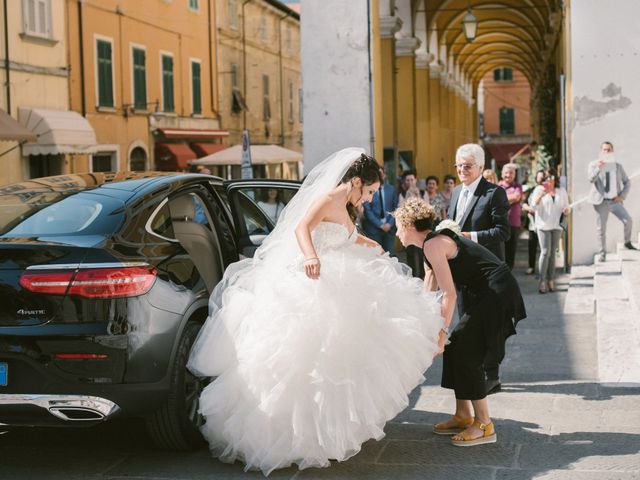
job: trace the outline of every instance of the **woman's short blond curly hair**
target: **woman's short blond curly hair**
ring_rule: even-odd
[[[436,218],[436,213],[434,208],[430,204],[423,200],[418,198],[412,198],[408,200],[401,206],[395,210],[394,215],[396,219],[396,222],[406,228],[412,226],[417,227],[421,225],[433,225]]]

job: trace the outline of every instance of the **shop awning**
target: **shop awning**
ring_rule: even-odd
[[[16,120],[3,110],[0,110],[0,140],[7,141],[36,141],[37,137],[34,133],[27,129]]]
[[[496,162],[496,166],[500,168],[507,163],[509,163],[511,157],[525,146],[528,143],[487,143],[486,147],[489,152],[490,156],[494,158]]]
[[[196,153],[187,145],[182,143],[156,143],[155,148],[155,166],[157,170],[166,171],[176,171],[182,169],[189,169],[189,160],[196,160]]]
[[[89,154],[94,152],[97,144],[94,130],[87,120],[78,113],[74,111],[34,108],[19,108],[18,119],[21,124],[37,136],[37,140],[23,144],[23,155],[70,154]]]
[[[251,145],[250,149],[251,153],[252,164],[256,165],[265,164],[272,164],[301,161],[303,157],[302,153],[291,150],[275,145]],[[191,162],[192,165],[240,165],[242,157],[242,145],[236,145]]]
[[[155,133],[167,139],[204,139],[225,137],[229,137],[229,132],[225,130],[199,129],[164,128],[156,128]]]
[[[207,143],[191,143],[190,146],[196,154],[198,158],[204,157],[218,152],[227,148],[226,145],[221,144]]]

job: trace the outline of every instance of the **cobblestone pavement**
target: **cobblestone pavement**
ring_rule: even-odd
[[[562,314],[568,279],[566,275],[559,277],[559,291],[544,295],[537,294],[535,278],[522,274],[525,265],[517,265],[516,274],[524,293],[529,316],[519,326],[518,335],[509,339],[506,359],[502,367],[503,391],[490,397],[490,408],[498,434],[498,443],[474,448],[457,448],[449,445],[448,439],[431,434],[432,424],[443,419],[452,411],[453,395],[439,387],[440,360],[428,371],[426,382],[411,394],[411,406],[387,425],[385,438],[379,442],[368,442],[355,458],[327,469],[298,471],[294,469],[278,470],[269,478],[322,479],[496,479],[627,480],[640,478],[640,385],[598,384],[597,331],[594,315]],[[21,429],[0,433],[0,479],[92,479],[240,479],[263,478],[259,473],[244,473],[241,465],[225,465],[210,457],[206,448],[190,453],[172,453],[153,451],[140,423],[120,421],[94,428],[77,430]],[[635,320],[621,317],[620,322]]]

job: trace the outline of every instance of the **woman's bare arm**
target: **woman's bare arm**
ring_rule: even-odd
[[[424,252],[427,259],[431,265],[431,270],[440,289],[443,293],[441,310],[444,321],[444,326],[448,327],[451,323],[457,297],[456,290],[448,262],[447,253],[451,254],[455,246],[455,242],[448,237],[438,236],[427,241],[424,246]]]
[[[320,262],[312,240],[311,232],[326,216],[331,206],[331,200],[329,196],[325,196],[318,200],[309,210],[295,229],[295,234],[299,247],[303,254],[305,259],[304,265],[306,275],[310,278],[315,279],[319,278],[320,272]]]
[[[435,276],[432,269],[430,268],[425,264],[425,275],[424,282],[425,286],[428,291],[435,291],[439,289],[438,284]]]

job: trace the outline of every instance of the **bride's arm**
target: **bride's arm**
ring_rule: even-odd
[[[328,196],[320,198],[315,204],[314,203],[294,230],[299,247],[303,254],[305,259],[304,263],[306,275],[310,278],[317,279],[320,274],[320,263],[312,240],[311,233],[316,226],[324,219],[329,208],[330,200]]]

